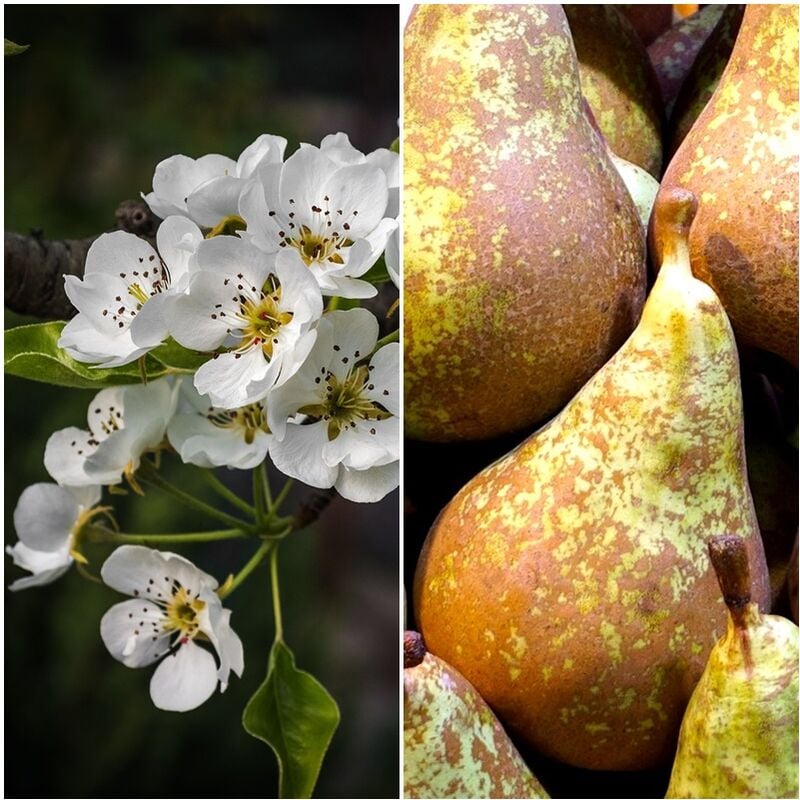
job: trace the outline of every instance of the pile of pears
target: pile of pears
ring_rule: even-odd
[[[798,797],[797,463],[798,171],[800,160],[797,5],[708,6],[644,41],[625,6],[439,5],[416,6],[405,29],[404,168],[404,266],[406,561],[413,571],[412,628],[405,640],[405,797]]]

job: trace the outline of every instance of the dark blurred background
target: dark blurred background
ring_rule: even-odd
[[[5,61],[5,227],[22,233],[41,228],[48,238],[79,238],[112,228],[118,202],[149,190],[156,162],[178,152],[194,157],[215,151],[234,158],[263,131],[288,137],[290,154],[301,140],[317,144],[324,134],[344,130],[362,152],[388,145],[398,134],[398,11],[396,6],[6,6],[5,36],[31,49]],[[99,638],[99,619],[121,595],[82,579],[74,569],[55,584],[5,596],[5,797],[273,797],[277,789],[277,767],[270,749],[244,732],[239,721],[246,701],[262,681],[273,630],[267,570],[263,566],[226,602],[245,647],[245,673],[195,711],[183,715],[157,711],[148,697],[151,669],[131,670],[111,659]],[[319,797],[397,797],[399,784],[398,599],[398,492],[376,505],[356,505],[336,498],[313,527],[293,535],[281,550],[284,627],[299,666],[317,676],[339,702],[343,718],[322,769],[316,793]],[[49,480],[41,461],[46,440],[53,431],[69,425],[85,426],[85,410],[93,392],[57,388],[13,378],[5,378],[5,540],[16,541],[11,515],[21,492],[30,483]],[[162,532],[214,527],[151,489],[145,498],[113,498],[123,530]],[[221,580],[244,563],[254,546],[247,542],[222,542],[179,550]],[[192,487],[193,473],[167,457],[164,474],[186,487]],[[248,481],[235,471],[221,471],[220,478],[246,492]],[[109,551],[95,546],[89,553],[95,573]],[[23,574],[6,559],[6,584]],[[6,313],[6,327],[36,321]],[[383,289],[386,305],[397,296],[393,287]],[[304,490],[296,490],[289,503],[303,502]]]

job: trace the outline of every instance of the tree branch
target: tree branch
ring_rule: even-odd
[[[64,292],[64,275],[83,276],[86,255],[96,236],[81,239],[49,240],[44,238],[41,231],[34,231],[28,236],[11,232],[5,233],[5,306],[12,311],[45,319],[69,319],[77,313]],[[160,221],[143,201],[127,200],[116,209],[116,229],[126,231],[148,239],[152,244]]]

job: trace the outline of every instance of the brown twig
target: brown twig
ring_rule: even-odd
[[[47,240],[40,231],[32,231],[30,235],[5,232],[5,306],[12,311],[45,319],[69,319],[77,313],[64,292],[64,275],[83,276],[86,254],[97,235],[81,239]],[[153,242],[159,220],[144,202],[129,200],[120,204],[116,211],[116,229],[131,232]]]

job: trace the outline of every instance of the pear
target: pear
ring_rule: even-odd
[[[657,79],[646,50],[629,21],[612,5],[567,5],[563,7],[568,20],[579,65],[581,89],[590,106],[611,150],[618,156],[639,166],[655,177],[661,174],[662,152],[661,132],[662,124],[662,108]]]
[[[661,94],[665,116],[669,118],[678,93],[704,43],[713,30],[726,6],[719,4],[712,4],[681,20],[666,31],[647,47],[647,52],[657,77]]]
[[[747,5],[732,54],[715,93],[671,161],[660,186],[663,193],[680,186],[693,192],[700,201],[699,210],[689,238],[693,273],[713,287],[721,299],[740,343],[774,353],[796,367],[798,334],[798,166],[800,162],[800,143],[798,95],[798,5]],[[650,232],[657,252],[662,230],[656,223]]]
[[[669,130],[668,151],[670,155],[674,154],[712,97],[731,55],[741,23],[745,5],[729,4],[717,8],[725,8],[715,28],[704,43],[676,99],[669,120]]]
[[[405,427],[409,437],[432,441],[483,439],[532,426],[559,410],[624,341],[640,316],[645,289],[644,240],[635,208],[603,145],[583,113],[577,62],[564,12],[557,5],[425,5],[416,7],[405,31],[404,188]]]
[[[785,617],[761,614],[757,603],[751,601],[747,547],[737,535],[713,537],[709,543],[711,557],[729,613],[726,632],[713,648],[702,676],[694,691],[681,726],[678,747],[666,798],[798,798],[798,667],[800,629]]]
[[[461,672],[476,688],[511,732],[544,754],[582,768],[622,770],[644,769],[667,761],[674,751],[681,717],[713,645],[725,626],[725,612],[707,556],[707,539],[732,529],[741,532],[752,560],[752,598],[768,610],[770,593],[766,564],[746,476],[738,357],[730,325],[715,292],[691,275],[686,237],[697,205],[691,193],[677,190],[662,196],[654,211],[665,231],[663,264],[634,334],[558,416],[515,449],[472,479],[441,513],[426,539],[415,576],[415,615],[429,648]]]
[[[550,797],[528,768],[495,716],[473,687],[455,670],[426,650],[420,634],[407,630],[404,638],[404,796],[410,798],[545,798]]]
[[[659,187],[658,181],[644,169],[610,152],[611,159],[624,181],[629,193],[635,204],[644,229],[647,229],[652,210]]]

